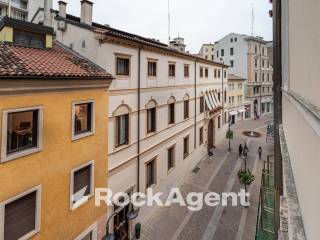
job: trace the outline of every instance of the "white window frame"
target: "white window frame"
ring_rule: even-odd
[[[81,139],[86,137],[91,136],[95,134],[95,101],[93,100],[85,100],[81,101],[76,101],[72,102],[72,124],[71,137],[72,141],[77,141],[75,140]],[[91,113],[91,131],[86,132],[79,134],[75,134],[75,123],[74,125],[75,117],[75,106],[80,104],[92,104]]]
[[[2,133],[1,152],[1,156],[0,163],[2,163],[16,159],[28,155],[38,152],[42,151],[43,147],[43,106],[33,106],[31,107],[19,108],[7,109],[2,111]],[[13,113],[15,113],[27,111],[35,111],[33,110],[38,110],[38,127],[37,146],[23,150],[8,154],[7,153],[7,132],[8,114]]]
[[[92,160],[76,168],[71,170],[70,175],[70,197],[69,195],[70,201],[70,210],[73,211],[89,201],[89,199],[93,197],[94,195],[94,169],[95,165],[94,160]],[[72,199],[74,188],[74,173],[77,171],[91,165],[91,172],[90,176],[91,178],[90,187],[90,191],[89,195],[84,197],[84,198],[75,203],[73,203],[73,199]]]
[[[35,223],[35,229],[31,231],[19,239],[20,240],[25,240],[29,239],[40,231],[41,221],[41,195],[42,189],[41,185],[39,185],[22,193],[15,196],[5,201],[0,203],[0,240],[4,240],[4,233],[5,213],[5,206],[10,203],[23,197],[33,192],[36,192],[36,211],[35,218],[36,216]]]
[[[78,236],[73,240],[83,240],[83,238],[91,232],[92,232],[92,240],[96,240],[98,239],[97,236],[97,222],[96,222],[84,231]]]

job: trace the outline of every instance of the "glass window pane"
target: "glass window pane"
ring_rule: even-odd
[[[38,118],[38,110],[30,111],[11,113],[8,114],[7,133],[7,152],[10,153],[22,150],[29,148],[36,147],[37,145]]]
[[[79,134],[85,132],[91,131],[91,109],[92,105],[91,103],[88,103],[84,104],[77,104],[75,107],[75,134]]]

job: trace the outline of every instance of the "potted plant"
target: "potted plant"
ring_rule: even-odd
[[[246,186],[248,186],[252,184],[252,183],[255,179],[255,178],[251,171],[249,170],[241,170],[238,172],[238,176],[240,183]]]
[[[233,139],[234,135],[233,131],[229,129],[226,134],[226,138],[229,139]]]

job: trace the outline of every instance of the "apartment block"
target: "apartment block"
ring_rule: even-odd
[[[253,37],[241,34],[232,33],[216,42],[214,46],[216,57],[220,61],[230,66],[229,73],[240,77],[246,79],[246,99],[250,101],[250,109],[246,109],[251,118],[258,118],[263,115],[268,113],[272,113],[273,109],[273,72],[272,61],[269,54],[272,50],[272,44],[260,37]]]

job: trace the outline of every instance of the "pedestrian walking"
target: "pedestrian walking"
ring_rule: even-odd
[[[259,160],[261,160],[262,156],[262,147],[260,146],[258,150]]]
[[[243,149],[243,156],[246,157],[248,156],[249,149],[246,142]]]
[[[239,146],[239,157],[241,157],[242,156],[243,148],[241,143]]]

